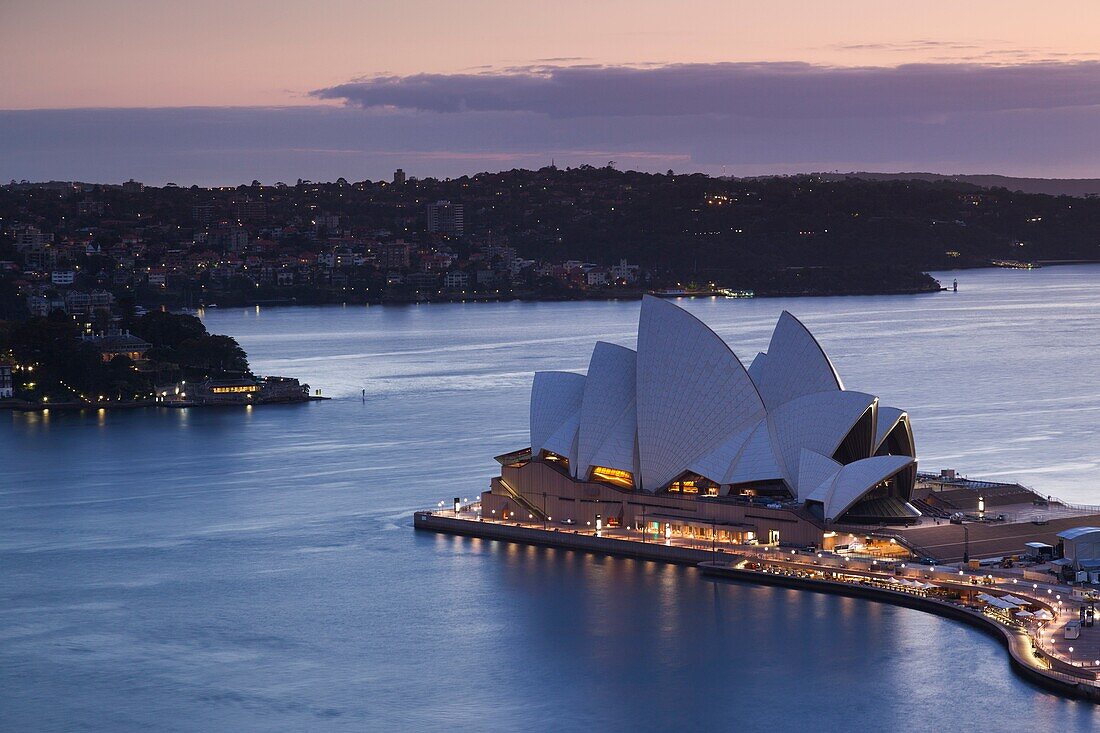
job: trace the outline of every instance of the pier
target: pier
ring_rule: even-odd
[[[1076,639],[1064,639],[1066,626],[1096,601],[1067,585],[1026,579],[1021,571],[977,570],[951,565],[928,566],[895,558],[861,558],[768,545],[732,545],[689,538],[661,536],[623,528],[559,526],[532,514],[526,521],[507,521],[483,518],[477,503],[450,509],[425,510],[414,513],[414,527],[419,530],[692,566],[709,579],[764,584],[861,598],[916,609],[972,625],[995,637],[1006,648],[1012,668],[1023,678],[1060,696],[1100,703],[1100,626],[1081,628]]]

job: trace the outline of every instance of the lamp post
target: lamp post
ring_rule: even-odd
[[[712,517],[712,561],[717,563],[717,545],[716,522],[716,518]]]

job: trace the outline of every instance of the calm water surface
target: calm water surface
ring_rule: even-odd
[[[0,444],[0,731],[388,730],[533,731],[766,730],[1090,730],[1100,725],[1097,709],[1049,696],[1014,677],[999,646],[977,631],[908,609],[782,589],[710,583],[690,569],[416,533],[410,528],[412,509],[483,490],[494,470],[490,456],[525,445],[527,391],[534,368],[583,370],[596,338],[634,346],[638,302],[207,310],[209,329],[238,337],[258,372],[297,375],[335,399],[321,404],[244,409],[1,416]],[[782,308],[799,315],[822,341],[849,388],[872,392],[912,415],[922,465],[1027,483],[1064,499],[1099,504],[1097,430],[1100,420],[1100,267],[958,273],[961,292],[925,296],[686,302],[747,361],[762,348]]]

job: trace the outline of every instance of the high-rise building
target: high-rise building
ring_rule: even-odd
[[[379,267],[385,270],[398,269],[407,269],[410,265],[412,245],[401,240],[395,242],[379,244],[374,249],[375,259]]]
[[[266,202],[253,200],[244,200],[236,202],[236,212],[238,220],[243,221],[254,221],[266,219]]]
[[[428,231],[449,234],[462,234],[464,230],[463,211],[463,205],[441,200],[427,206],[427,219]]]
[[[213,202],[203,202],[192,205],[192,218],[196,225],[201,226],[207,226],[213,222],[215,218],[215,208]]]
[[[394,185],[401,185],[405,184],[406,180],[406,175],[403,169],[399,168],[395,170],[393,177],[393,181]]]

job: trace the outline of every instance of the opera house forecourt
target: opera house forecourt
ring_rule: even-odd
[[[701,321],[668,300],[646,296],[641,305],[636,351],[602,341],[595,344],[587,374],[551,371],[535,373],[530,402],[530,448],[496,457],[503,469],[481,498],[481,516],[499,518],[519,517],[592,527],[631,528],[659,536],[706,536],[722,543],[813,546],[830,551],[839,541],[838,527],[904,525],[919,521],[920,513],[910,502],[916,477],[916,450],[908,417],[902,409],[882,405],[876,396],[847,389],[820,344],[801,322],[785,311],[779,319],[766,352],[758,354],[747,371],[730,347]]]

